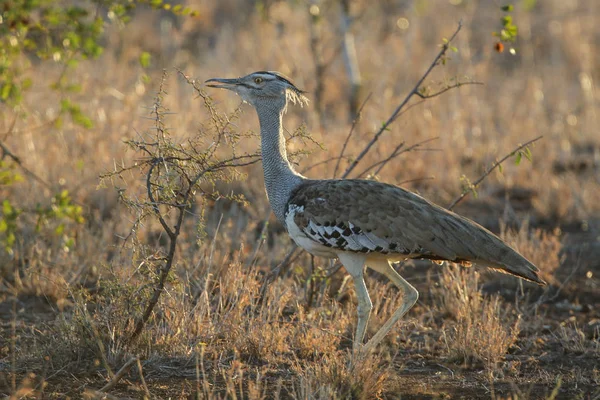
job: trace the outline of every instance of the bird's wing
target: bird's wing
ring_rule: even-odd
[[[536,267],[507,245],[495,235],[474,222],[440,207],[413,193],[392,185],[366,180],[308,180],[293,192],[287,206],[288,212],[293,211],[293,223],[304,235],[318,243],[336,250],[369,253],[373,252],[415,258],[424,258],[465,263],[472,262],[484,265],[540,283]]]

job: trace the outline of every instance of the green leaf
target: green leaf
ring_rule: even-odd
[[[536,6],[537,0],[524,0],[523,4],[526,11],[530,11]]]
[[[23,89],[27,89],[31,87],[32,83],[32,82],[31,78],[25,78],[21,83],[21,88]]]
[[[9,216],[12,215],[14,209],[9,200],[4,200],[2,206],[2,211],[5,216]]]
[[[528,161],[532,162],[532,153],[528,146],[524,150],[524,154]]]
[[[502,24],[506,27],[512,25],[512,17],[509,15],[507,15],[502,17]]]
[[[508,4],[504,6],[502,6],[502,10],[505,12],[509,12],[513,11],[514,7],[512,4]]]
[[[5,241],[7,245],[6,248],[11,254],[12,252],[12,246],[15,242],[16,238],[14,233],[12,232],[11,232],[7,234],[6,237]]]
[[[151,58],[151,56],[149,52],[143,51],[145,52],[142,52],[139,58],[140,65],[144,68],[145,68],[149,67]]]
[[[9,97],[11,93],[12,87],[13,86],[12,83],[8,82],[9,83],[5,83],[0,90],[0,98],[3,100],[7,100]]]
[[[67,237],[69,238],[65,238],[64,243],[66,248],[71,249],[74,247],[75,243],[75,239],[71,237]]]
[[[519,150],[519,152],[517,152],[515,159],[515,165],[519,165],[522,159],[522,154]]]

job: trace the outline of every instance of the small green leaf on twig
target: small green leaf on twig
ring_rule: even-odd
[[[466,175],[462,175],[460,179],[461,184],[463,193],[472,193],[475,198],[478,198],[478,194],[476,189],[476,185],[473,184]]]
[[[515,159],[515,165],[519,165],[522,159],[522,152],[520,151],[518,152],[517,153]]]
[[[504,6],[503,5],[502,10],[506,12],[510,12],[513,11],[514,7],[512,4],[509,4]]]
[[[145,52],[142,52],[139,58],[140,65],[144,68],[145,68],[149,67],[151,59],[151,56],[149,52],[143,51]]]

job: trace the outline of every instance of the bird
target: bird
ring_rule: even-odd
[[[418,299],[418,291],[393,268],[394,263],[408,259],[427,259],[437,262],[447,261],[468,266],[476,264],[542,285],[546,283],[540,278],[538,268],[494,234],[475,222],[435,204],[412,192],[397,186],[372,180],[352,179],[310,179],[296,172],[287,157],[285,137],[283,133],[282,120],[289,104],[305,105],[309,102],[305,94],[284,75],[273,71],[259,71],[239,78],[212,78],[205,82],[208,87],[225,89],[235,92],[255,109],[260,125],[261,151],[266,192],[272,210],[291,238],[299,247],[316,256],[339,260],[353,280],[357,299],[357,321],[353,344],[353,353],[367,352],[375,348],[403,316],[414,306]],[[373,306],[363,277],[367,267],[382,274],[402,292],[401,305],[372,337],[363,345],[367,326]]]

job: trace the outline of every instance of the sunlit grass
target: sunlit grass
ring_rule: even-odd
[[[404,394],[416,396],[478,396],[502,398],[502,394],[529,393],[531,385],[548,397],[556,386],[575,397],[600,384],[600,374],[594,364],[598,356],[597,302],[598,294],[597,241],[600,189],[597,178],[600,140],[597,134],[598,31],[594,23],[594,0],[576,2],[539,1],[539,10],[528,12],[517,5],[514,18],[520,30],[516,56],[495,52],[492,31],[500,16],[492,2],[416,2],[406,7],[377,8],[358,1],[352,10],[361,16],[353,25],[363,84],[363,98],[372,93],[345,153],[354,158],[413,86],[438,51],[438,46],[462,17],[464,26],[450,60],[425,83],[431,86],[463,74],[486,85],[461,87],[408,110],[364,160],[364,167],[382,159],[402,140],[410,145],[436,136],[423,150],[405,153],[382,170],[376,179],[402,185],[446,206],[461,193],[461,175],[473,181],[494,161],[527,140],[545,135],[532,149],[533,161],[509,162],[486,178],[483,186],[455,209],[494,230],[535,264],[552,287],[545,293],[508,276],[415,263],[400,266],[400,271],[422,294],[418,304],[373,353],[358,361],[351,354],[356,311],[353,287],[341,270],[331,275],[328,262],[300,254],[284,273],[265,287],[266,276],[285,256],[291,241],[272,217],[265,197],[260,165],[242,169],[248,179],[217,187],[223,193],[243,193],[249,203],[245,206],[220,199],[204,199],[187,219],[171,279],[145,331],[133,345],[125,341],[150,294],[155,273],[143,260],[167,243],[158,222],[148,219],[135,226],[138,242],[126,241],[136,216],[119,204],[113,186],[126,187],[120,180],[98,188],[98,176],[137,159],[122,141],[137,138],[153,126],[147,118],[163,68],[176,66],[202,83],[207,78],[240,76],[255,70],[276,69],[290,76],[311,98],[316,88],[306,5],[293,2],[274,2],[267,11],[269,19],[237,2],[191,4],[200,10],[200,19],[186,20],[179,29],[160,34],[155,13],[141,11],[125,29],[110,28],[105,55],[97,61],[84,62],[77,71],[83,90],[70,96],[95,123],[88,131],[66,120],[55,124],[59,105],[49,85],[61,71],[46,63],[28,72],[36,77],[19,113],[2,112],[0,138],[43,183],[31,177],[1,189],[14,203],[30,209],[50,200],[57,190],[65,188],[83,209],[85,223],[68,226],[75,245],[66,247],[63,235],[36,232],[33,220],[19,233],[13,255],[0,254],[0,394],[14,397],[77,396],[102,388],[131,357],[140,357],[142,373],[135,364],[110,394],[133,397],[145,396],[147,387],[155,397],[247,398],[372,398]],[[333,61],[325,72],[322,120],[313,107],[290,108],[284,123],[289,133],[302,123],[326,149],[294,139],[291,151],[309,147],[313,153],[298,160],[300,170],[338,155],[349,130],[347,75],[339,58],[338,3],[321,6],[324,59]],[[180,142],[194,136],[209,118],[190,86],[172,72],[166,83],[169,128]],[[369,334],[398,306],[397,291],[373,273],[367,281],[375,306]],[[258,120],[245,105],[234,125],[239,132],[258,131]],[[220,92],[213,94],[217,108],[230,112],[240,105],[240,98]],[[131,194],[143,196],[143,176],[133,173],[125,176]],[[311,169],[309,177],[331,177],[332,163]],[[145,71],[137,61],[142,51],[151,51],[153,68]],[[255,152],[259,141],[250,138],[241,142],[239,151]],[[398,18],[406,18],[409,28],[399,28]]]

